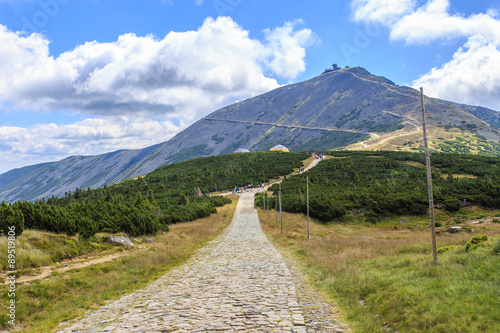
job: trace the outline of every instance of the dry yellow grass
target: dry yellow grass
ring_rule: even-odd
[[[325,256],[328,256],[328,266],[345,265],[346,260],[366,259],[375,257],[378,255],[392,253],[399,247],[411,244],[419,244],[428,240],[430,236],[421,231],[407,230],[399,230],[395,231],[364,227],[359,225],[323,225],[310,219],[310,235],[311,239],[307,240],[307,228],[306,217],[301,214],[291,214],[283,211],[283,234],[281,236],[279,214],[278,223],[276,227],[275,212],[271,211],[269,219],[264,211],[259,210],[259,216],[264,232],[270,236],[281,245],[285,245],[293,250],[303,250],[309,254],[308,262],[324,261]]]
[[[268,218],[267,212],[259,209],[259,217],[264,232],[276,242],[293,250],[303,250],[311,255],[307,262],[324,261],[326,257],[330,265],[344,265],[347,260],[368,259],[383,255],[397,254],[412,246],[424,248],[430,244],[430,229],[414,229],[404,228],[396,229],[386,226],[369,226],[361,224],[333,224],[325,225],[310,219],[310,240],[307,239],[307,221],[305,215],[283,212],[283,235],[280,231],[280,219],[278,213],[278,220],[276,225],[275,211],[271,211]],[[500,225],[488,224],[478,225],[475,231],[471,233],[459,233],[455,234],[443,233],[438,235],[438,245],[463,244],[474,235],[482,233],[486,230],[489,235],[495,236],[500,234]]]
[[[312,156],[307,159],[303,161],[302,162],[304,167],[308,165],[313,161],[314,161],[315,157],[316,156]]]
[[[405,163],[412,166],[420,168],[426,168],[426,165],[418,162],[410,161],[406,161]]]
[[[453,174],[453,178],[458,179],[466,178],[473,179],[477,179],[478,177],[474,175],[455,174]],[[441,175],[444,179],[448,179],[448,174],[443,174]]]

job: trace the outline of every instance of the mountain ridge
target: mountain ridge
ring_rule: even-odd
[[[347,147],[368,148],[364,142],[396,133],[407,135],[420,126],[421,113],[419,91],[409,87],[399,86],[386,78],[373,75],[362,67],[352,67],[322,74],[305,81],[291,84],[219,109],[199,120],[166,142],[135,150],[122,150],[94,156],[73,156],[60,161],[16,169],[0,175],[0,201],[34,200],[54,195],[59,196],[76,188],[97,187],[117,183],[136,176],[146,174],[163,165],[202,156],[233,153],[237,148],[246,148],[252,151],[264,151],[277,144],[284,144],[292,150],[326,150]],[[438,132],[462,133],[480,137],[495,144],[500,141],[500,129],[494,124],[500,124],[500,113],[485,108],[465,105],[426,97],[426,106],[430,128]]]

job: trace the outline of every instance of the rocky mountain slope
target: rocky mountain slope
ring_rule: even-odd
[[[420,143],[405,139],[389,147],[384,144],[409,135],[416,135],[421,125],[421,114],[419,92],[412,88],[399,86],[387,79],[373,75],[361,67],[355,67],[328,72],[306,81],[282,87],[264,94],[220,109],[193,124],[167,142],[138,150],[124,150],[96,156],[73,156],[61,161],[17,169],[0,175],[0,201],[33,200],[53,195],[60,196],[77,188],[97,187],[118,182],[153,171],[159,166],[201,156],[233,153],[238,148],[245,148],[251,151],[264,151],[277,144],[282,144],[295,151],[333,149],[343,147],[359,149],[418,149]],[[430,132],[434,133],[437,141],[431,142],[432,148],[445,151],[454,145],[457,138],[466,137],[466,142],[476,142],[478,147],[474,152],[489,154],[500,154],[500,118],[498,112],[484,108],[458,104],[436,99],[426,98]]]

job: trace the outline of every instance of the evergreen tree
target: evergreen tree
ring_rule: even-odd
[[[153,195],[153,190],[149,190],[148,199],[151,204],[155,204],[155,201]]]
[[[186,206],[189,205],[189,200],[185,194],[183,193],[181,193],[179,197],[179,204],[182,205]]]
[[[24,217],[20,209],[13,209],[11,205],[7,205],[4,201],[0,206],[0,230],[6,235],[10,229],[9,228],[15,227],[15,233],[16,237],[20,236],[24,229]]]

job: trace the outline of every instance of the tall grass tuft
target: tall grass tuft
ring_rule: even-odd
[[[32,230],[25,230],[22,235],[16,238],[16,269],[33,268],[49,265],[60,261],[64,259],[70,259],[76,257],[79,253],[81,248],[76,245],[79,243],[77,237],[70,237],[66,235],[62,235]],[[7,246],[8,242],[6,237],[0,237],[0,253],[7,253]],[[7,266],[6,260],[2,257],[1,264],[2,270],[6,270]]]

